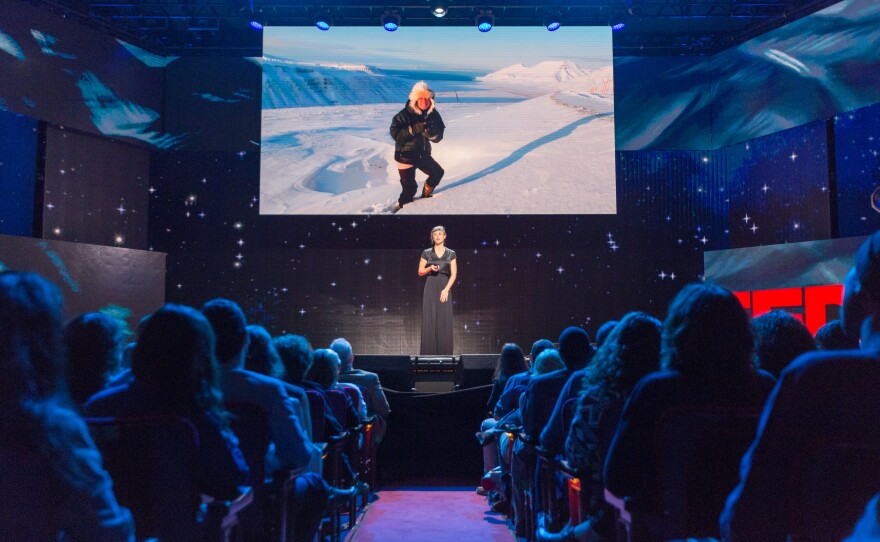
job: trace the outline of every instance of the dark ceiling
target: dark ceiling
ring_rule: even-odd
[[[378,3],[374,0],[326,0],[316,3],[299,0],[30,0],[141,45],[156,52],[171,55],[207,55],[228,54],[259,55],[261,51],[261,34],[249,28],[248,21],[255,17],[270,26],[313,26],[316,14],[329,12],[335,26],[380,26],[380,19],[389,10],[401,16],[401,28],[424,26],[473,26],[479,11],[491,11],[497,26],[540,26],[548,12],[560,14],[563,27],[608,25],[610,19],[624,17],[627,22],[625,29],[614,33],[614,52],[621,56],[710,55],[831,5],[839,0],[564,0],[542,2],[531,0],[507,0],[502,3],[445,2],[449,13],[441,19],[431,15],[432,0]]]

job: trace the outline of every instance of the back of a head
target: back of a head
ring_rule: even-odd
[[[245,359],[245,369],[262,374],[270,376],[274,378],[283,379],[285,371],[284,366],[273,344],[272,338],[268,331],[263,327],[258,325],[247,325],[248,347]]]
[[[777,377],[787,365],[800,355],[816,349],[813,338],[806,326],[789,313],[781,310],[774,310],[753,319],[751,323],[755,336],[755,356],[758,367],[767,371]]]
[[[285,380],[294,384],[299,384],[303,381],[304,377],[312,362],[312,354],[310,345],[306,338],[300,335],[286,334],[273,339],[273,344],[285,368]]]
[[[338,338],[330,343],[329,349],[334,351],[338,355],[341,366],[341,372],[349,372],[352,368],[353,353],[351,343],[343,338]]]
[[[576,326],[570,326],[561,333],[559,339],[559,352],[567,369],[572,371],[580,369],[586,366],[591,359],[594,352],[593,348],[591,344],[589,334],[581,328]]]
[[[596,333],[595,339],[596,341],[596,347],[599,348],[603,345],[608,336],[611,332],[616,326],[619,322],[616,320],[609,320],[600,326]]]
[[[183,413],[195,410],[207,410],[214,407],[218,373],[214,350],[215,340],[211,325],[201,313],[192,308],[180,305],[167,304],[153,314],[140,333],[132,358],[132,373],[137,383],[160,394],[170,411]]]
[[[530,350],[529,359],[532,365],[533,365],[538,356],[546,349],[555,349],[553,342],[547,339],[539,339],[534,342]]]
[[[305,375],[305,379],[315,382],[325,389],[329,389],[337,382],[338,376],[339,359],[337,354],[333,350],[327,349],[316,349],[312,355],[312,363]]]
[[[754,368],[752,357],[754,341],[748,316],[739,301],[730,291],[715,285],[703,283],[694,283],[684,287],[672,301],[663,327],[662,350],[662,363],[663,367],[711,380],[742,376]]]
[[[64,386],[62,365],[63,361],[61,305],[62,299],[58,288],[35,273],[3,272],[0,276],[0,375],[0,404],[5,413],[16,409],[25,401],[39,401],[63,392]]]
[[[216,338],[216,354],[218,362],[222,365],[237,362],[247,340],[247,325],[245,315],[237,303],[227,299],[217,298],[208,302],[202,307],[201,311],[210,323]]]
[[[495,380],[500,379],[505,380],[515,374],[528,370],[528,366],[525,359],[525,355],[520,347],[513,343],[506,343],[503,347],[497,363],[493,378]]]
[[[63,337],[67,355],[67,367],[68,383],[71,395],[76,402],[81,403],[103,388],[110,377],[120,369],[122,352],[123,328],[117,320],[103,313],[93,312],[78,316],[65,325]]]
[[[549,348],[542,350],[535,360],[532,365],[533,374],[536,376],[549,373],[550,372],[565,368],[565,365],[559,351],[553,348]]]
[[[858,337],[854,338],[847,335],[840,320],[833,320],[828,322],[817,330],[814,339],[816,345],[819,350],[854,350],[859,348],[859,342]]]
[[[643,312],[633,312],[626,315],[612,330],[594,356],[585,379],[586,385],[600,385],[604,391],[618,390],[622,391],[631,390],[637,381],[647,374],[660,369],[661,324],[658,320]]]

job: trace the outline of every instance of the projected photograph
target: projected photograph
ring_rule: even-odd
[[[403,28],[391,34],[380,27],[335,27],[325,33],[310,27],[267,27],[264,32],[262,107],[260,213],[274,215],[497,214],[615,214],[614,90],[610,28],[604,27],[566,27],[555,33],[534,27],[496,28],[484,35],[472,27],[438,28]],[[416,192],[412,203],[402,194],[401,171],[415,161]],[[434,186],[430,197],[421,197],[429,174]],[[418,108],[417,96],[432,96],[433,100]]]

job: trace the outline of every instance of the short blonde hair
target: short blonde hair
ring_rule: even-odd
[[[441,231],[446,235],[447,233],[445,227],[441,225],[436,225],[438,226],[433,227],[429,235],[429,239],[433,241],[433,233],[437,231]]]

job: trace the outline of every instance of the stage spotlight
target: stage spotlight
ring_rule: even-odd
[[[479,14],[475,17],[476,26],[480,32],[489,32],[493,28],[495,21],[495,17],[491,10],[481,10]]]
[[[385,30],[390,32],[394,32],[398,29],[400,25],[401,19],[400,15],[395,11],[388,10],[384,14],[381,19],[382,24]]]
[[[440,18],[444,17],[448,12],[448,7],[445,2],[435,2],[432,6],[431,12],[434,17]]]
[[[315,25],[319,30],[323,31],[327,31],[332,27],[333,21],[332,16],[327,12],[321,12],[316,16],[315,21]]]
[[[561,21],[560,17],[558,13],[548,13],[544,18],[543,23],[546,29],[551,32],[558,30],[561,26]]]
[[[622,12],[618,12],[616,13],[612,13],[609,17],[608,24],[615,33],[624,29],[626,25],[626,14]]]

